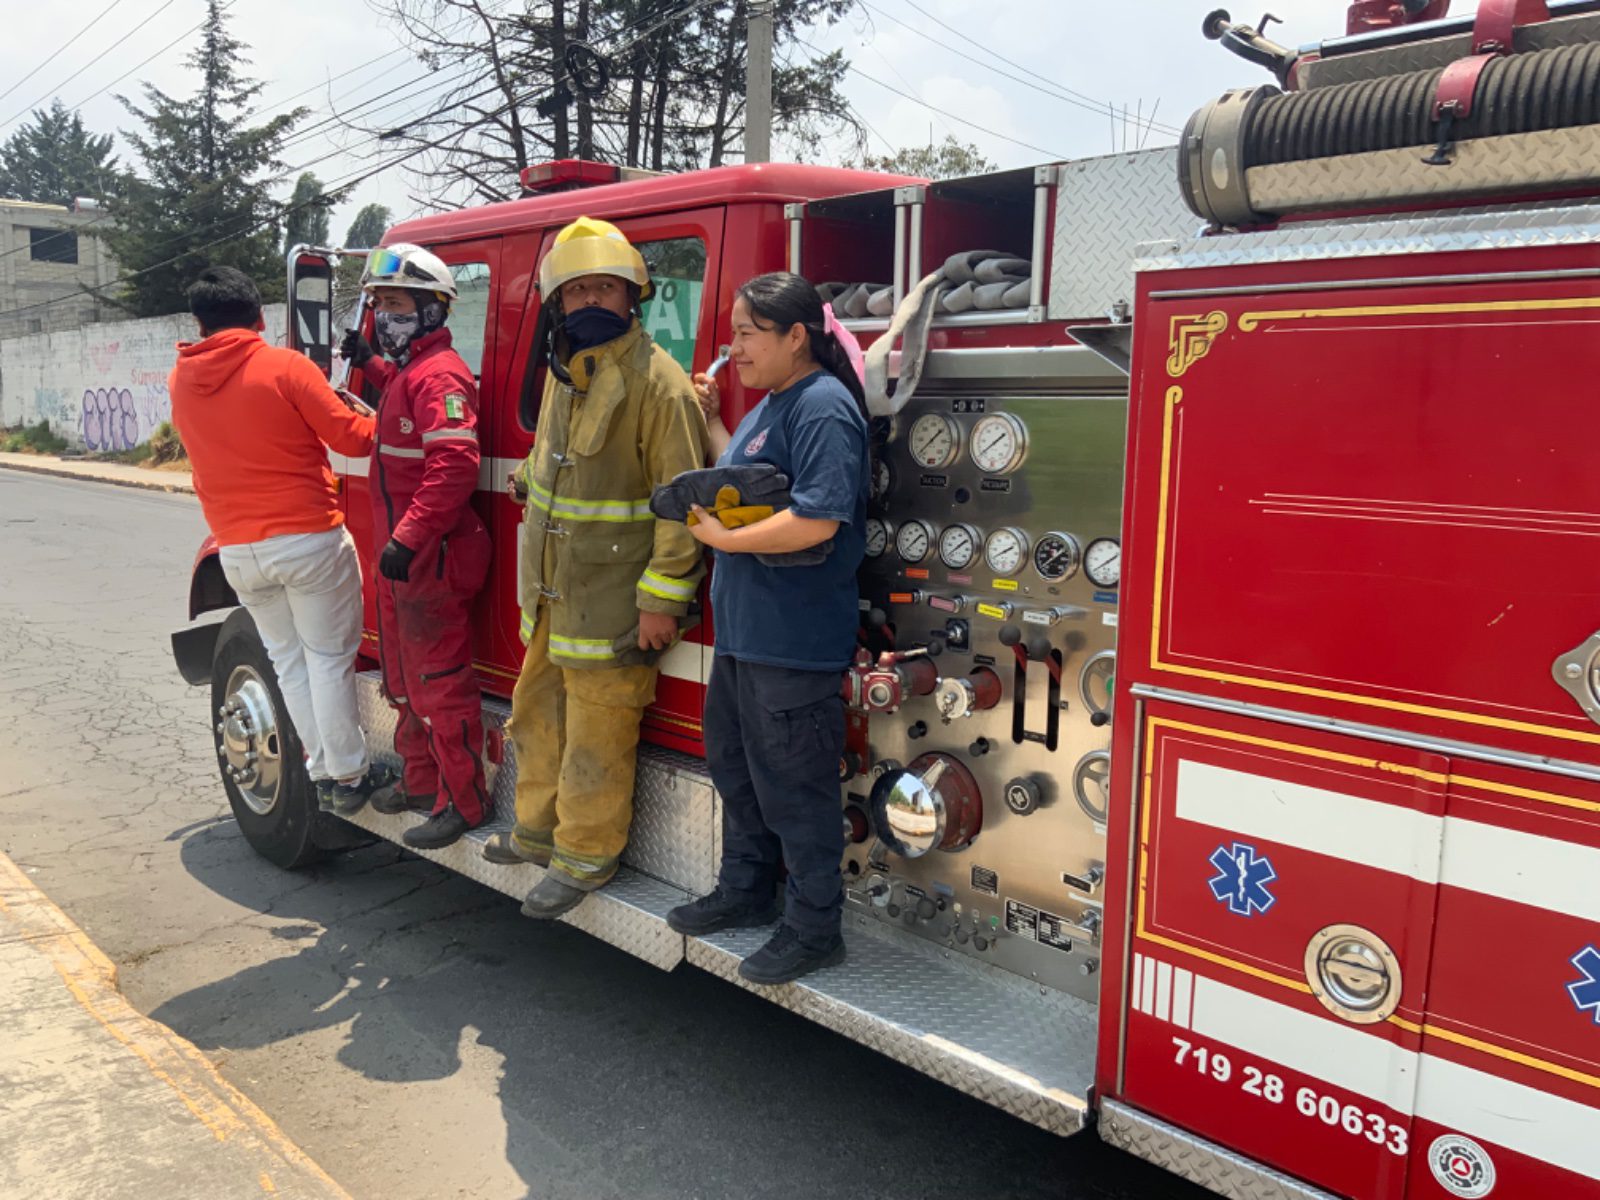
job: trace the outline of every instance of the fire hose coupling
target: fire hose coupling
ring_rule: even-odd
[[[938,670],[925,647],[901,652],[884,652],[874,661],[869,652],[860,649],[844,683],[844,698],[851,707],[886,713],[896,712],[908,698],[932,694],[939,682]]]
[[[1298,55],[1264,36],[1270,23],[1283,23],[1275,14],[1265,13],[1256,27],[1233,23],[1228,9],[1217,9],[1208,14],[1203,23],[1202,32],[1207,39],[1217,41],[1233,53],[1274,73],[1281,85],[1288,87]]]
[[[969,717],[975,713],[993,708],[999,703],[1002,693],[1002,684],[999,675],[989,667],[977,667],[968,677],[954,677],[941,680],[935,690],[935,704],[944,723],[948,724],[957,719]]]

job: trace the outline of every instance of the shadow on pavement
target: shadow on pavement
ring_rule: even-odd
[[[338,1060],[369,1079],[401,1084],[446,1080],[463,1069],[461,1046],[479,1046],[503,1061],[497,1083],[507,1136],[440,1111],[438,1128],[414,1131],[419,1152],[457,1154],[465,1163],[504,1156],[534,1197],[684,1197],[933,1198],[1193,1197],[1201,1194],[1164,1173],[1108,1149],[1091,1134],[1068,1140],[1048,1135],[688,966],[666,974],[565,926],[522,919],[514,901],[387,845],[367,847],[290,878],[254,856],[232,823],[193,830],[182,842],[182,860],[192,876],[222,896],[268,916],[292,952],[176,996],[151,1013],[205,1050],[257,1049],[349,1023]],[[360,1119],[385,1123],[388,1115],[368,1109]]]

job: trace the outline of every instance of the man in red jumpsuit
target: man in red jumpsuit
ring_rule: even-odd
[[[381,658],[385,688],[399,715],[394,745],[404,761],[402,787],[382,811],[429,811],[428,820],[405,831],[405,844],[426,850],[446,847],[493,815],[482,764],[483,735],[480,690],[472,665],[470,604],[486,580],[491,554],[490,536],[470,503],[478,484],[477,394],[473,373],[452,347],[451,334],[444,326],[458,290],[447,265],[416,245],[399,244],[372,252],[362,283],[375,311],[377,345],[395,364],[380,358],[357,332],[346,336],[344,355],[382,389],[369,478],[379,552],[377,591]]]

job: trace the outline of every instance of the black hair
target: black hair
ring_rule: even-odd
[[[254,329],[261,318],[262,310],[260,293],[253,279],[235,267],[216,266],[204,269],[186,291],[190,311],[208,334],[231,328]]]
[[[788,272],[774,272],[755,277],[740,287],[735,295],[745,302],[754,316],[769,325],[782,335],[798,324],[807,330],[810,352],[820,366],[836,377],[850,393],[860,408],[864,419],[868,417],[863,384],[838,338],[825,327],[824,303],[816,288],[801,276]]]

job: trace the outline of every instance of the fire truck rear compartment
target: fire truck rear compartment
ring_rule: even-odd
[[[949,953],[856,913],[847,913],[845,933],[850,955],[844,964],[780,988],[756,988],[737,976],[739,961],[760,946],[771,930],[737,930],[698,939],[675,934],[664,921],[667,910],[712,889],[720,848],[720,808],[703,763],[674,752],[646,745],[640,752],[635,823],[624,866],[613,881],[563,918],[568,924],[667,971],[686,961],[1045,1130],[1064,1135],[1080,1131],[1088,1120],[1088,1093],[1095,1066],[1096,1007],[1091,1003]],[[480,849],[490,833],[511,828],[515,789],[514,749],[505,741],[503,762],[490,770],[495,819],[445,850],[416,853],[518,900],[543,876],[536,865],[502,866],[484,861]],[[363,724],[376,757],[393,764],[393,711],[383,699],[377,673],[358,675]],[[382,815],[368,807],[348,820],[397,844],[406,829],[424,819],[416,814]],[[494,737],[509,717],[509,705],[491,699],[485,703],[485,725]]]

